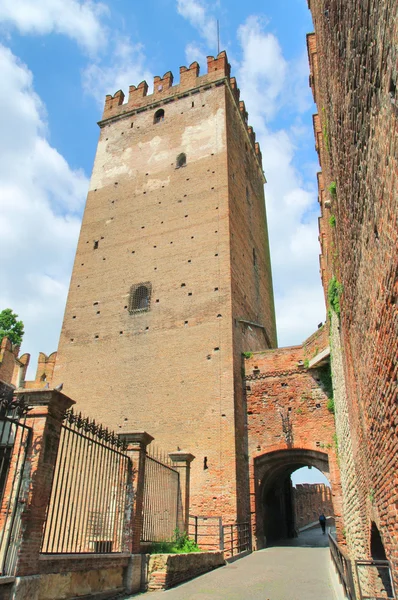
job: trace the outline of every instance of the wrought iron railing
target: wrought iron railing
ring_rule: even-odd
[[[329,541],[329,545],[332,559],[338,573],[340,581],[344,589],[345,594],[349,600],[356,600],[355,588],[353,578],[352,565],[351,561],[347,555],[338,544],[335,538],[329,533],[328,535]]]
[[[31,428],[26,425],[26,416],[29,410],[22,395],[18,398],[13,397],[13,390],[1,383],[0,398],[0,532],[0,575],[13,575],[15,567],[18,549],[17,544],[20,538],[21,514],[23,506],[19,501],[22,488],[26,455],[31,439]]]
[[[75,414],[72,410],[67,413],[62,426],[58,453],[54,474],[50,501],[45,525],[41,552],[46,554],[61,553],[117,553],[123,551],[123,530],[127,499],[127,491],[129,479],[130,459],[124,452],[125,447],[116,435],[80,414]]]
[[[208,550],[223,550],[226,558],[230,558],[251,550],[251,534],[249,522],[223,524],[222,517],[204,516],[189,515],[189,536],[198,544],[201,549]]]
[[[182,531],[182,503],[179,473],[171,465],[165,456],[147,454],[145,462],[144,491],[143,500],[143,522],[141,538],[142,542],[160,542],[173,540],[177,529]]]
[[[219,516],[203,516],[189,515],[189,528],[188,533],[190,538],[194,540],[195,542],[201,549],[210,551],[213,550],[219,550],[222,546],[223,533],[222,518]]]
[[[225,558],[231,558],[240,554],[251,550],[251,539],[250,522],[241,522],[243,523],[226,524],[222,526],[222,544],[221,549],[223,549]]]
[[[385,560],[356,560],[355,564],[360,596],[360,600],[395,600],[396,596],[393,578],[391,572],[391,567],[389,561]]]

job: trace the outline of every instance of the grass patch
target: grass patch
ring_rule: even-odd
[[[189,538],[187,533],[176,530],[174,534],[174,540],[169,542],[165,541],[161,542],[156,542],[152,543],[149,549],[149,554],[171,554],[190,553],[201,552],[200,548],[194,541]]]
[[[328,190],[330,193],[333,199],[335,199],[337,195],[337,193],[336,182],[334,181],[329,185]]]
[[[327,409],[330,413],[335,414],[335,409],[334,398],[329,398],[327,402]]]
[[[336,219],[335,215],[331,215],[329,219],[329,223],[332,228],[335,228],[336,224]]]
[[[253,355],[253,353],[251,352],[242,352],[242,356],[246,359],[251,359]]]

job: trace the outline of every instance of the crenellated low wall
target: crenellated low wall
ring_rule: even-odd
[[[185,581],[224,565],[225,563],[223,552],[217,551],[209,552],[182,554],[159,554],[147,555],[147,591],[153,591],[163,589],[167,589]]]

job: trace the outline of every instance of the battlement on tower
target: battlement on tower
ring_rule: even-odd
[[[222,51],[215,57],[207,56],[207,73],[200,76],[200,65],[195,61],[188,67],[180,66],[180,82],[173,86],[174,78],[172,71],[166,72],[163,77],[155,76],[153,83],[153,92],[148,95],[148,83],[143,81],[136,86],[130,85],[127,101],[124,93],[121,89],[113,95],[106,95],[105,104],[100,126],[111,120],[124,116],[162,107],[181,98],[199,93],[201,88],[207,89],[211,85],[227,85],[234,99],[249,137],[250,143],[261,165],[262,157],[259,145],[252,127],[248,125],[248,115],[244,102],[240,100],[240,91],[237,85],[235,77],[230,77],[231,69],[226,52]]]

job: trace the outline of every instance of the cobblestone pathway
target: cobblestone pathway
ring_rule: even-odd
[[[144,600],[336,600],[329,577],[330,564],[329,551],[327,547],[327,536],[323,536],[318,529],[303,533],[298,540],[289,540],[286,545],[281,545],[256,552],[231,564],[204,575],[170,590],[135,596],[134,599]]]

